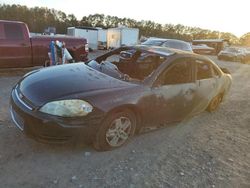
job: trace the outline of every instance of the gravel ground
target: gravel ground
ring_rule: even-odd
[[[21,76],[31,69],[5,70],[0,70],[0,187],[7,188],[41,188],[50,188],[113,187],[125,188],[144,187],[227,187],[250,187],[250,102],[250,66],[233,62],[222,62],[211,56],[221,66],[228,68],[231,72],[233,77],[233,84],[230,92],[226,99],[217,111],[213,113],[204,112],[188,120],[156,131],[139,135],[132,139],[129,144],[117,150],[106,152],[97,152],[84,144],[50,145],[38,143],[26,137],[12,124],[8,110],[8,102],[11,89]],[[94,52],[91,56],[95,56]]]

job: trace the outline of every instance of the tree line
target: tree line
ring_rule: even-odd
[[[240,45],[238,44],[246,45],[250,44],[250,32],[246,34],[239,38],[232,34],[233,33],[225,32],[214,31],[197,27],[192,27],[186,26],[179,24],[176,25],[172,24],[167,24],[163,25],[152,21],[145,20],[137,21],[133,19],[127,18],[119,18],[119,17],[101,14],[96,14],[82,17],[81,21],[77,19],[74,14],[65,14],[64,12],[53,9],[49,9],[44,7],[38,7],[28,8],[27,6],[17,5],[12,5],[0,4],[0,19],[5,20],[14,20],[26,22],[31,32],[35,32],[42,33],[44,29],[50,26],[55,27],[58,33],[63,34],[67,33],[67,27],[80,26],[85,26],[107,28],[118,27],[116,26],[123,25],[129,27],[139,28],[140,32],[140,36],[150,37],[150,36],[166,38],[173,38],[187,41],[191,41],[195,39],[208,39],[221,38],[229,40],[233,44]]]

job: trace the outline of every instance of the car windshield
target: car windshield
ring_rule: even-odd
[[[118,79],[127,81],[132,82],[140,82],[144,80],[148,77],[157,69],[159,65],[165,61],[166,61],[167,57],[165,55],[157,54],[153,52],[149,51],[141,51],[133,49],[128,50],[120,51],[111,54],[107,56],[101,57],[100,59],[98,58],[87,63],[87,65],[97,70],[110,76]],[[160,50],[159,53],[163,53]]]

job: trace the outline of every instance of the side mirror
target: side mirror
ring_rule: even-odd
[[[230,74],[230,71],[226,68],[220,68],[224,73],[229,74]]]

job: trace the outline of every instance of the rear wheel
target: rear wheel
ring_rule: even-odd
[[[219,106],[222,100],[222,95],[220,94],[216,96],[210,101],[210,102],[207,108],[207,111],[212,112],[216,110]]]
[[[134,114],[130,111],[128,110],[123,110],[125,111],[116,112],[112,113],[106,118],[98,131],[94,144],[95,149],[99,150],[100,151],[105,151],[114,149],[120,147],[128,142],[128,141],[134,134],[136,127],[136,118]]]

